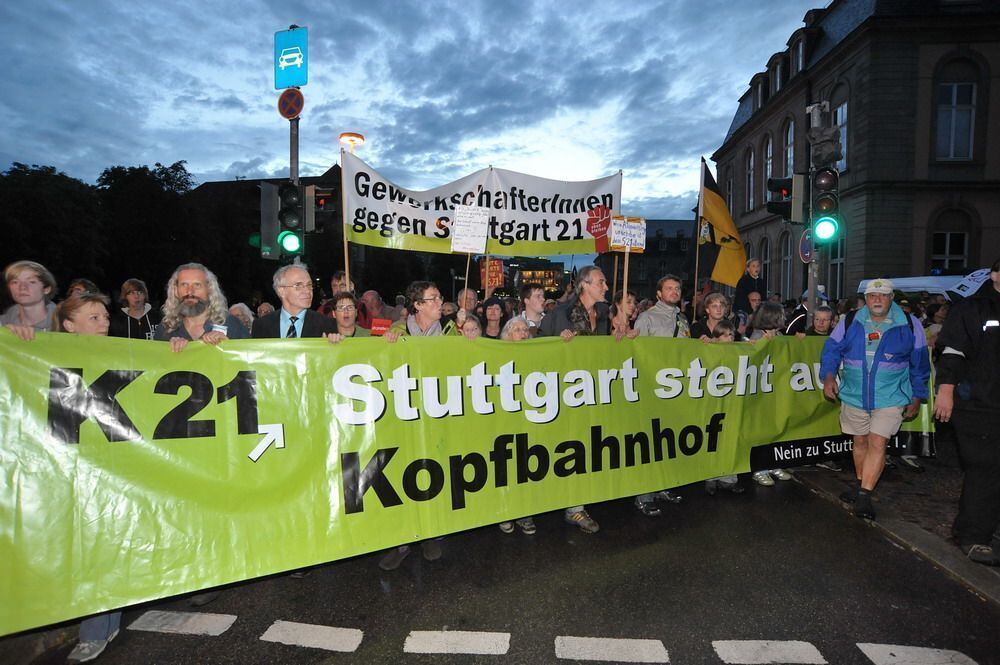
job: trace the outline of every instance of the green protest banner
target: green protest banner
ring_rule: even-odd
[[[514,343],[456,338],[353,339],[333,346],[324,340],[234,341],[215,347],[195,343],[175,355],[166,344],[46,333],[26,343],[0,328],[0,557],[6,568],[0,587],[0,635],[109,609],[321,563],[537,513],[672,487],[749,469],[754,447],[819,440],[840,441],[837,406],[824,400],[815,376],[822,339],[780,339],[754,344],[707,345],[697,340],[577,338],[568,343],[556,338]],[[801,454],[785,466],[811,460]]]

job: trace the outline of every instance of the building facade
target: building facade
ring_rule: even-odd
[[[841,226],[840,241],[820,251],[820,282],[835,299],[851,296],[862,278],[968,272],[993,262],[1000,253],[1000,2],[993,0],[833,0],[827,8],[808,11],[801,27],[790,35],[786,49],[771,56],[764,71],[753,75],[723,142],[711,159],[717,164],[717,179],[746,246],[747,256],[761,259],[768,290],[785,298],[800,296],[806,285],[807,269],[797,256],[802,227],[788,224],[766,210],[768,177],[784,177],[811,170],[807,106],[827,102],[824,126],[838,127],[843,155],[839,163]]]

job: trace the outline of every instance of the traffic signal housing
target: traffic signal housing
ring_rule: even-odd
[[[314,232],[323,232],[326,227],[333,227],[341,223],[341,187],[316,186],[314,193]]]
[[[279,203],[278,198],[278,185],[262,181],[259,185],[260,191],[260,222],[259,247],[262,259],[280,260],[280,249],[277,242],[279,225],[278,220]]]
[[[812,176],[811,190],[812,194],[812,236],[817,245],[830,244],[838,241],[840,236],[841,218],[839,199],[839,172],[831,166],[825,166],[815,170]]]
[[[306,221],[305,193],[303,187],[290,181],[281,184],[278,188],[278,200],[279,208],[277,216],[278,226],[277,245],[282,256],[297,256],[302,254],[304,250],[304,233]]]
[[[800,174],[795,174],[791,177],[779,178],[767,178],[767,188],[771,195],[766,204],[766,208],[770,213],[780,215],[786,222],[801,224],[804,218],[803,213],[803,202],[805,186],[805,177]]]

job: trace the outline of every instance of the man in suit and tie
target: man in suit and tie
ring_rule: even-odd
[[[313,287],[311,277],[303,264],[291,264],[279,268],[274,274],[272,282],[275,291],[282,303],[279,310],[259,318],[253,323],[252,338],[313,338],[324,337],[337,332],[336,321],[310,309],[312,303]]]

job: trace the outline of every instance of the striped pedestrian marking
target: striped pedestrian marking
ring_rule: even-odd
[[[555,640],[555,650],[557,658],[592,661],[608,661],[634,663],[670,663],[668,653],[662,641],[650,639],[628,639],[558,636]]]
[[[975,661],[960,652],[949,650],[909,646],[863,643],[857,643],[858,648],[876,665],[977,665]]]
[[[713,641],[712,645],[719,657],[726,663],[737,665],[792,664],[825,665],[827,662],[815,646],[808,642],[800,641],[741,640]]]
[[[510,643],[510,633],[502,632],[448,631],[411,631],[406,639],[403,651],[409,653],[436,653],[490,655],[503,655],[508,652]]]
[[[360,645],[364,635],[363,631],[356,629],[292,622],[279,620],[273,623],[259,639],[263,641],[275,642],[288,645],[322,649],[329,651],[344,652],[355,652]]]
[[[229,629],[237,619],[236,615],[195,612],[184,612],[151,610],[146,612],[128,626],[128,630],[134,630],[175,634],[215,636],[221,635]]]

